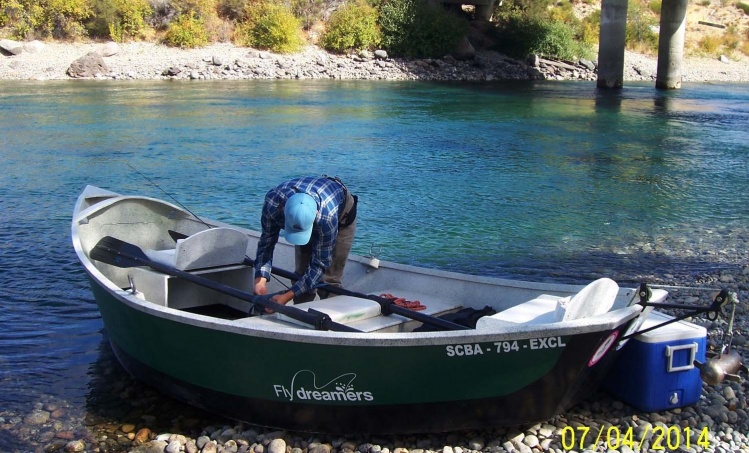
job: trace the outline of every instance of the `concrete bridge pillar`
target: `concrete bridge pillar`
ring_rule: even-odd
[[[661,12],[656,80],[656,89],[677,89],[681,87],[683,54],[685,37],[687,4],[687,0],[662,0]]]
[[[475,5],[475,19],[477,20],[490,21],[492,17],[495,3],[495,0],[489,0],[488,5]]]
[[[626,34],[626,24],[628,0],[602,0],[601,9],[597,87],[602,88],[622,88],[623,84],[624,60],[624,54]]]

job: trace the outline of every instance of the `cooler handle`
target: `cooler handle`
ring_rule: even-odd
[[[698,346],[698,344],[696,343],[674,346],[666,345],[666,355],[669,359],[667,369],[668,372],[673,372],[684,371],[694,369],[694,363]],[[690,349],[690,357],[686,365],[680,366],[674,366],[673,363],[674,357],[674,353],[685,349]]]

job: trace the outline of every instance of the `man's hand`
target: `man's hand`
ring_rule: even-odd
[[[267,281],[268,280],[263,277],[257,277],[256,279],[255,277],[254,293],[257,295],[266,295],[267,293]]]
[[[287,291],[285,292],[276,294],[270,298],[272,300],[280,304],[286,305],[287,303],[293,299],[294,295],[295,294],[291,291]]]
[[[280,304],[285,305],[291,300],[293,299],[294,295],[293,291],[286,291],[282,293],[275,294],[269,299],[275,302]],[[267,295],[267,279],[258,276],[255,280],[254,293],[257,295]],[[273,313],[273,311],[266,308],[265,311],[267,313]]]

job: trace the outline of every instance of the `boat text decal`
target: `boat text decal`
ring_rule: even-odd
[[[482,343],[468,344],[446,345],[446,353],[448,357],[470,356],[474,356],[486,354],[503,354],[516,352],[558,348],[564,348],[566,345],[561,337],[549,337],[545,338],[535,338],[524,340],[500,341],[489,344],[480,344]]]
[[[315,372],[308,370],[300,370],[294,374],[288,387],[281,384],[274,384],[273,389],[276,397],[291,401],[312,401],[367,402],[374,401],[374,397],[372,393],[368,391],[359,391],[355,389],[353,383],[356,378],[356,373],[345,373],[319,386]]]

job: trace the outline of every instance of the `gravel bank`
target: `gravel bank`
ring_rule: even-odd
[[[515,80],[519,79],[596,80],[595,70],[584,65],[552,64],[529,65],[490,51],[478,51],[474,60],[458,61],[451,58],[413,60],[377,58],[372,54],[343,56],[330,54],[310,45],[302,52],[290,55],[279,55],[223,43],[197,49],[179,49],[151,43],[134,42],[119,45],[117,53],[103,58],[108,72],[96,78],[111,79],[137,79],[152,80],[172,78],[181,79],[307,79],[314,78],[408,80]],[[105,46],[101,43],[44,43],[37,51],[0,56],[0,80],[59,80],[70,79],[66,72],[72,63],[90,52],[99,51]],[[688,57],[684,62],[682,72],[684,82],[749,82],[749,56],[737,61]],[[655,80],[657,60],[648,56],[626,52],[624,77],[626,81]]]

